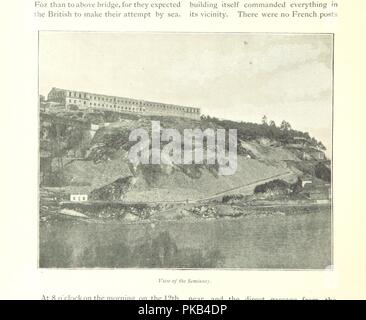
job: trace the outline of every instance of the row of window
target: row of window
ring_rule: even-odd
[[[55,91],[57,92],[52,92],[50,95],[50,96],[55,97],[62,97],[63,96],[63,92],[59,91]]]
[[[139,105],[139,102],[137,101],[129,100],[125,100],[114,98],[101,97],[95,96],[91,96],[91,100],[96,100],[109,102],[120,103],[130,104],[135,105]]]
[[[199,110],[193,108],[183,107],[168,105],[152,103],[145,103],[142,105],[147,106],[156,107],[161,108],[167,110],[171,110],[187,112],[192,113],[199,113]],[[123,103],[135,105],[139,105],[141,104],[137,101],[124,100],[113,98],[107,98],[95,96],[91,96],[91,100],[97,100],[101,101],[119,103]],[[79,98],[83,98],[81,93],[78,93]],[[98,106],[103,106],[104,108],[104,104],[98,104]],[[72,99],[69,99],[69,103],[72,103]],[[69,97],[70,97],[72,92],[69,92]],[[84,94],[84,98],[87,98],[86,94]],[[73,93],[76,94],[73,96],[77,97],[77,93]],[[74,103],[77,103],[77,100],[74,100]],[[86,100],[82,103],[86,104]],[[96,103],[94,103],[94,106],[96,106]],[[89,104],[92,105],[92,103]]]
[[[87,94],[85,93],[69,92],[68,95],[70,97],[85,98],[87,98]]]
[[[81,101],[69,99],[69,103],[74,103],[75,104],[80,102]],[[83,101],[84,104],[86,104],[86,101]]]
[[[88,200],[88,196],[86,195],[70,195],[70,201],[86,201]]]
[[[128,100],[116,99],[115,97],[111,98],[106,97],[102,96],[90,96],[90,100],[95,100],[109,102],[125,103],[134,105],[138,105],[140,103],[137,101]],[[70,97],[75,97],[84,99],[88,99],[88,95],[87,93],[69,92],[68,95]]]
[[[111,109],[119,110],[134,111],[143,112],[146,110],[143,108],[139,108],[120,106],[107,104],[95,103],[90,103],[90,106],[93,107],[93,106],[96,107],[110,108]],[[72,99],[69,99],[69,103],[73,103],[76,104],[77,102],[77,100],[74,100],[74,102],[72,102]],[[86,101],[84,101],[84,106],[86,103]]]
[[[118,110],[135,111],[139,112],[143,112],[146,110],[143,108],[121,106],[113,105],[94,103],[90,103],[90,106],[101,107],[103,107]]]
[[[171,105],[158,104],[152,103],[146,103],[143,105],[150,106],[166,109],[169,110],[173,110],[187,112],[194,113],[198,113],[199,111],[200,110],[186,107],[182,107]]]

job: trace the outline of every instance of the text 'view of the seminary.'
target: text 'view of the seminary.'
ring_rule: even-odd
[[[39,268],[154,268],[272,269],[323,270],[332,266],[332,123],[333,101],[333,34],[191,33],[39,32],[39,196]]]

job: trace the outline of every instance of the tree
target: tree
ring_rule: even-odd
[[[326,149],[326,148],[322,142],[320,140],[317,145],[319,149],[323,150],[324,152]]]
[[[291,126],[290,123],[284,120],[281,122],[281,124],[280,129],[286,131],[291,130]]]
[[[326,166],[326,165],[322,163],[318,163],[315,167],[315,176],[320,179],[321,179],[327,182],[331,182],[331,172],[330,168]]]
[[[265,114],[262,118],[262,123],[263,125],[267,125],[267,120],[268,120],[266,115]]]
[[[271,120],[269,123],[270,126],[272,127],[276,127],[276,125],[275,121]]]

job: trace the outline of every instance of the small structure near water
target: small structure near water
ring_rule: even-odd
[[[83,202],[88,201],[88,195],[86,194],[70,194],[70,201],[73,202]]]

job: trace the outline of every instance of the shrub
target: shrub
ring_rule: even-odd
[[[290,184],[283,180],[277,179],[260,185],[257,185],[254,190],[254,193],[265,193],[269,191],[279,191],[288,190],[286,189],[290,188]]]
[[[324,164],[320,162],[315,167],[315,176],[318,178],[323,180],[327,182],[331,182],[331,172],[330,168],[329,168]]]

